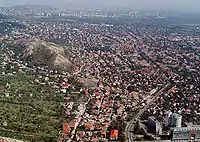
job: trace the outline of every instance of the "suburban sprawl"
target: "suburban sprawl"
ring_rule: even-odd
[[[95,9],[61,9],[38,6],[27,5],[23,6],[0,7],[0,124],[0,139],[7,142],[11,141],[56,142],[104,142],[113,141],[122,142],[145,141],[200,141],[200,20],[197,14],[193,14],[162,12],[136,12],[130,9],[107,10]]]

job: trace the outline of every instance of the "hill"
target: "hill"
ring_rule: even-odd
[[[38,39],[33,39],[29,40],[27,45],[28,45],[24,52],[24,56],[32,59],[34,63],[34,64],[38,65],[42,65],[47,66],[52,69],[64,70],[68,70],[72,68],[72,64],[69,60],[68,56],[65,54],[64,49],[64,48],[60,46],[53,43],[46,42]]]

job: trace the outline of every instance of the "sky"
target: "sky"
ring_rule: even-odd
[[[132,8],[138,10],[171,10],[192,11],[199,10],[200,8],[200,0],[0,0],[0,5],[2,6],[23,5],[27,4],[34,5],[43,5],[61,7],[71,7],[69,6],[77,7],[81,7],[86,8],[84,7],[95,8],[100,8],[105,7],[109,8],[120,7],[125,7]]]

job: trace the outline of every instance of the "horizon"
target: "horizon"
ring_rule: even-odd
[[[139,0],[141,1],[135,0],[123,0],[123,2],[120,0],[108,0],[110,1],[103,0],[99,1],[95,0],[59,0],[55,1],[51,0],[50,1],[44,0],[41,1],[37,0],[33,1],[29,0],[18,0],[17,2],[12,0],[4,0],[0,2],[0,6],[6,7],[10,7],[18,5],[21,6],[29,5],[44,6],[59,8],[98,8],[102,9],[103,8],[107,9],[124,8],[129,8],[138,11],[172,11],[191,12],[200,12],[200,8],[199,10],[198,6],[200,3],[200,1],[196,0],[192,0],[192,2],[190,2],[186,0],[175,0],[177,1],[170,0],[166,1],[162,0]]]

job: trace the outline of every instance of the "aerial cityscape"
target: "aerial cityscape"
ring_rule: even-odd
[[[27,4],[9,6],[0,6],[0,13],[0,127],[0,142],[21,142],[25,141],[34,142],[121,142],[148,141],[183,141],[200,142],[200,20],[199,13],[191,12],[157,10],[135,10],[131,8],[120,7],[116,8],[69,8]]]

